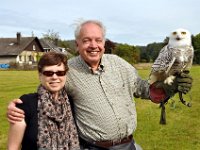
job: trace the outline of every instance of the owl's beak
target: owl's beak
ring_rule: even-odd
[[[179,37],[177,37],[176,40],[178,40],[178,41],[182,39]]]

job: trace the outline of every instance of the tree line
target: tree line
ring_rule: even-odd
[[[145,46],[136,46],[128,44],[117,43],[108,39],[106,40],[105,47],[105,53],[110,53],[115,54],[121,57],[127,61],[131,64],[142,63],[140,62],[150,63],[154,62],[158,55],[160,51],[168,42],[169,37],[167,37],[162,41],[164,42],[154,42],[149,44]],[[73,56],[76,55],[78,55],[77,50],[76,52],[75,41],[73,40],[63,40],[59,39],[59,34],[55,32],[49,30],[48,33],[44,34],[43,33],[43,38],[46,39],[53,41],[56,40],[58,45],[58,46],[63,47]],[[192,35],[192,44],[194,48],[194,58],[193,63],[196,64],[200,64],[200,33],[196,35]]]

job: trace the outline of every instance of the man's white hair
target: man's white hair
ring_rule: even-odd
[[[76,28],[74,34],[76,40],[79,38],[81,29],[83,26],[84,25],[90,23],[96,24],[97,25],[102,29],[103,37],[105,40],[106,30],[106,29],[102,22],[98,20],[82,20],[84,19],[77,21],[76,26]]]

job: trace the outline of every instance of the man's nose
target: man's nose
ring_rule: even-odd
[[[97,46],[97,42],[94,40],[93,39],[90,43],[90,47],[96,48]]]

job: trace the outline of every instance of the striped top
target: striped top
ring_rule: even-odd
[[[79,135],[83,138],[87,140],[101,141],[104,140],[114,140],[121,139],[132,134],[136,128],[137,122],[136,109],[135,107],[134,96],[136,97],[149,98],[149,87],[148,82],[140,79],[135,68],[125,61],[119,57],[115,55],[108,54],[104,54],[101,60],[98,71],[92,72],[91,68],[86,64],[80,56],[70,59],[68,63],[70,68],[67,77],[68,77],[66,86],[69,96],[72,100],[74,104],[75,118],[76,123],[79,131]]]

